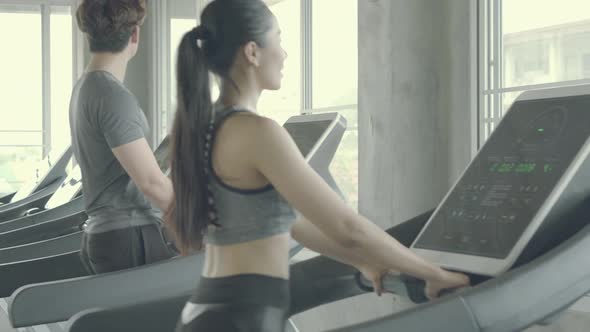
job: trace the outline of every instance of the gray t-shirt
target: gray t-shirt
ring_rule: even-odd
[[[94,233],[160,222],[157,211],[154,211],[150,203],[139,190],[114,155],[111,149],[150,135],[146,118],[133,94],[110,73],[103,71],[94,71],[84,74],[73,89],[69,112],[73,151],[82,173],[83,191],[88,218],[86,232]]]

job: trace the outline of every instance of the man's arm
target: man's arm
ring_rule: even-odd
[[[160,169],[152,151],[144,137],[116,147],[112,149],[115,156],[127,173],[145,196],[154,204],[160,208],[162,212],[166,213],[173,199],[173,187],[170,179],[164,175]]]

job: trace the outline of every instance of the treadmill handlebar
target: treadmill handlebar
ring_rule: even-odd
[[[382,285],[384,290],[391,293],[409,298],[414,303],[419,304],[428,302],[429,300],[425,292],[425,281],[405,274],[397,275],[388,274],[382,278]],[[368,292],[373,292],[372,282],[364,277],[359,271],[355,275],[355,279],[359,288]],[[439,294],[440,297],[454,293],[456,291],[452,289],[444,289]]]

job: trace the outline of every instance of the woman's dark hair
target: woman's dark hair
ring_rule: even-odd
[[[259,0],[214,0],[206,6],[201,15],[201,24],[183,36],[178,50],[177,67],[177,108],[171,136],[171,174],[175,197],[166,217],[167,223],[175,235],[178,247],[183,253],[202,248],[203,236],[208,226],[217,223],[213,198],[209,188],[209,138],[213,133],[210,123],[214,115],[210,87],[210,72],[232,83],[229,73],[240,47],[251,41],[264,48],[266,35],[273,27],[273,16],[266,4]]]
[[[77,10],[76,17],[80,30],[86,34],[88,39],[91,52],[105,52],[118,53],[124,50],[127,46],[135,26],[142,24],[146,14],[146,0],[83,0]]]

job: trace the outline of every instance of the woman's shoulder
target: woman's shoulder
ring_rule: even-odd
[[[241,111],[233,114],[226,120],[223,126],[224,127],[232,132],[238,133],[253,138],[268,135],[278,130],[284,130],[275,120],[249,111]]]
[[[266,150],[275,144],[280,146],[284,144],[286,139],[290,137],[283,127],[279,125],[276,121],[267,117],[251,112],[240,112],[229,117],[218,131],[218,136],[224,137],[223,141],[230,141],[240,146],[245,151],[258,151],[259,149]]]

